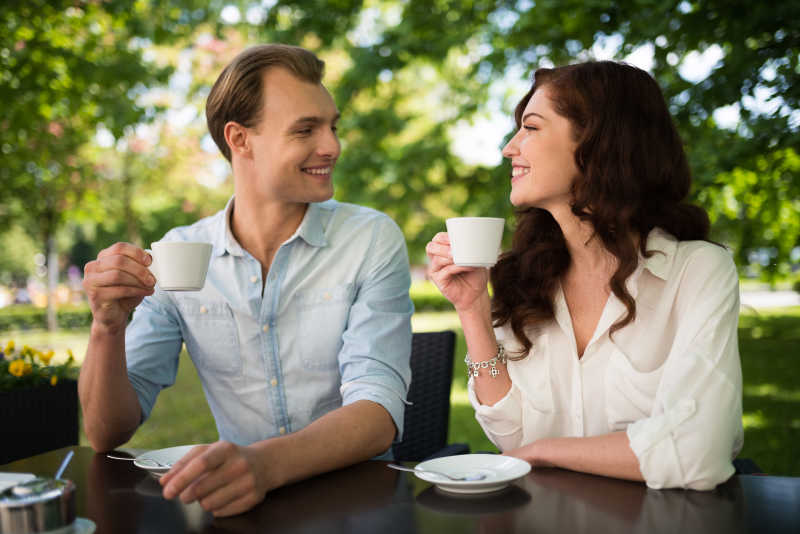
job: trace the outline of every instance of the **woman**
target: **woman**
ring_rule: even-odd
[[[457,310],[468,345],[469,395],[483,430],[501,451],[539,466],[550,466],[644,482],[652,488],[678,487],[707,490],[728,479],[735,472],[731,462],[742,446],[741,403],[741,370],[737,346],[738,278],[730,253],[708,240],[709,220],[702,208],[684,203],[692,182],[682,145],[657,84],[644,70],[613,62],[590,62],[535,72],[533,86],[517,107],[515,115],[518,130],[502,151],[512,162],[510,201],[519,211],[512,247],[491,270],[454,266],[446,233],[437,234],[428,245],[429,275]],[[487,286],[490,276],[495,295],[490,299]]]

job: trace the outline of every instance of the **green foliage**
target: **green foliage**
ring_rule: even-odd
[[[452,311],[454,306],[442,295],[432,282],[425,281],[412,283],[410,290],[410,295],[416,312]]]
[[[42,329],[47,327],[46,310],[32,305],[19,305],[0,308],[0,331]],[[57,309],[57,315],[58,323],[61,327],[71,329],[91,326],[92,314],[87,304],[82,306],[75,306],[61,307]]]
[[[770,474],[786,476],[800,476],[800,462],[796,453],[796,444],[800,438],[800,418],[798,408],[800,404],[800,389],[796,379],[800,365],[800,308],[795,307],[751,314],[743,314],[740,319],[739,339],[744,381],[743,418],[745,429],[745,441],[741,456],[754,459],[764,471]]]
[[[746,6],[721,0],[691,0],[656,3],[649,0],[546,1],[364,0],[280,0],[262,9],[243,0],[202,2],[198,0],[77,2],[36,0],[9,3],[0,14],[0,98],[13,104],[0,108],[0,229],[8,219],[25,220],[27,230],[42,240],[68,219],[94,225],[86,238],[124,239],[144,244],[163,233],[160,215],[203,216],[231,191],[229,183],[222,194],[188,186],[199,166],[188,154],[202,152],[197,141],[203,131],[163,132],[156,146],[137,153],[120,144],[110,150],[91,149],[96,128],[101,124],[118,139],[133,139],[133,124],[150,121],[177,101],[145,97],[148,89],[165,85],[184,52],[192,56],[191,104],[201,107],[203,96],[225,62],[248,43],[278,41],[303,45],[318,52],[328,63],[326,81],[344,114],[340,123],[344,151],[337,169],[337,198],[373,206],[390,214],[404,229],[413,263],[424,261],[424,244],[442,227],[444,218],[457,214],[511,216],[507,164],[495,168],[467,165],[451,152],[453,131],[485,111],[491,83],[517,74],[528,80],[534,68],[592,58],[595,42],[616,43],[617,60],[642,47],[653,50],[652,72],[663,88],[686,144],[696,181],[694,197],[712,213],[716,238],[735,245],[739,266],[770,281],[787,274],[792,248],[798,245],[800,183],[797,166],[800,35],[800,4],[771,1]],[[722,56],[709,77],[699,81],[686,80],[678,73],[681,62],[707,50],[719,50]],[[222,23],[220,10],[228,5],[238,5],[242,14],[261,9],[261,22]],[[739,106],[741,120],[734,130],[720,129],[713,112],[724,106]],[[751,265],[750,253],[758,248],[775,252],[766,265]],[[521,94],[506,94],[501,104],[511,120],[511,110]],[[213,34],[221,51],[203,45],[200,40]],[[759,110],[751,104],[767,93],[768,108]]]

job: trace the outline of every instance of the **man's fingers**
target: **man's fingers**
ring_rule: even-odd
[[[260,502],[261,498],[257,494],[250,493],[228,504],[221,508],[211,511],[215,517],[224,517],[238,514],[247,511]]]
[[[151,258],[148,253],[139,247],[130,243],[118,242],[109,247],[100,251],[97,259],[118,255],[126,256],[144,265],[149,265],[151,261]]]
[[[221,469],[220,472],[205,478],[193,487],[194,493],[192,500],[197,500],[204,509],[212,512],[222,508],[248,494],[255,492],[255,477],[249,473],[241,474],[236,477],[232,471]]]
[[[143,264],[124,255],[114,255],[112,256],[98,257],[91,270],[97,274],[117,271],[128,274],[138,281],[138,283],[151,286],[155,284],[155,279],[152,274]]]
[[[201,476],[214,470],[225,462],[226,458],[230,455],[232,444],[224,442],[219,442],[213,445],[205,447],[198,453],[193,454],[196,448],[191,450],[187,455],[192,454],[191,458],[184,458],[170,470],[176,473],[164,482],[164,498],[171,499],[182,493],[194,482],[198,480]]]

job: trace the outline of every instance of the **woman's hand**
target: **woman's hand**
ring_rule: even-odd
[[[487,296],[487,287],[489,275],[487,268],[461,267],[454,264],[452,256],[449,237],[446,232],[439,232],[426,246],[426,252],[430,262],[428,270],[428,275],[441,292],[453,305],[458,312],[470,309],[477,303],[481,297]]]
[[[220,441],[210,445],[204,445],[195,447],[173,466],[170,471],[159,480],[163,488],[163,496],[168,499],[178,497],[186,504],[196,501],[207,511],[218,517],[242,513],[250,509],[263,500],[267,492],[280,484],[268,480],[266,475],[269,471],[262,465],[264,460],[258,452],[252,448],[239,446],[229,442]]]
[[[96,260],[87,263],[84,269],[83,287],[86,292],[95,324],[111,330],[124,329],[130,314],[146,295],[151,295],[154,291],[155,279],[147,268],[152,262],[150,255],[139,247],[128,243],[117,243],[101,251]]]

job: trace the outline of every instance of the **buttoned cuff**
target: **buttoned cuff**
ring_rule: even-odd
[[[639,468],[649,488],[657,489],[684,487],[685,479],[675,441],[672,434],[679,426],[696,412],[696,403],[694,399],[684,398],[678,402],[669,410],[659,415],[639,420],[629,425],[626,431],[632,450],[639,461]]]
[[[486,433],[500,438],[512,435],[521,431],[521,402],[519,390],[513,383],[505,396],[492,406],[481,404],[475,392],[472,377],[467,385],[468,398],[475,410],[475,417]],[[494,438],[490,436],[494,442]]]

